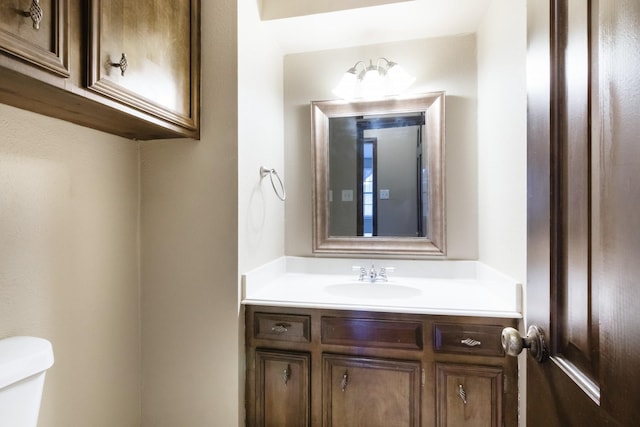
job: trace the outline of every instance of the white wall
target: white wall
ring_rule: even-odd
[[[0,338],[15,335],[34,335],[49,339],[53,345],[55,364],[47,373],[39,427],[138,426],[140,402],[138,248],[138,146],[135,142],[0,104]]]
[[[477,187],[477,132],[476,39],[474,35],[426,39],[342,49],[287,55],[284,62],[285,173],[296,180],[289,179],[289,197],[286,204],[286,255],[311,256],[312,238],[312,177],[309,103],[313,100],[324,100],[336,98],[331,92],[344,72],[357,61],[385,57],[398,63],[417,78],[410,92],[446,91],[446,151],[447,237],[448,257],[454,259],[476,259],[478,254]]]
[[[479,255],[480,260],[517,279],[524,281],[526,269],[526,85],[525,77],[526,45],[526,2],[522,0],[493,0],[478,32],[478,188]]]
[[[238,144],[239,159],[238,170],[239,180],[238,199],[239,221],[239,269],[242,273],[284,255],[284,204],[275,194],[268,176],[261,179],[260,166],[276,170],[287,188],[293,180],[285,174],[284,159],[283,77],[282,53],[260,20],[256,0],[239,0],[238,5]],[[280,185],[275,181],[276,189]]]
[[[290,182],[284,168],[283,101],[283,76],[282,53],[260,20],[257,1],[253,0],[238,0],[238,68],[237,72],[238,155],[238,197],[237,202],[238,224],[238,271],[240,275],[267,262],[284,255],[284,203],[275,194],[269,176],[261,177],[260,168],[275,169],[287,189]],[[244,323],[241,317],[237,329],[241,345],[239,358],[240,378],[238,400],[232,408],[237,408],[241,418],[239,425],[244,425]],[[279,190],[278,182],[274,181]]]
[[[239,336],[238,263],[238,151],[237,6],[234,0],[202,1],[202,125],[200,141],[180,140],[146,142],[141,145],[141,177],[142,387],[142,425],[150,427],[201,426],[239,426],[241,368],[242,364]]]
[[[527,192],[526,181],[526,63],[526,0],[493,0],[478,32],[478,165],[479,210],[478,214],[479,232],[479,260],[511,276],[526,286],[526,196]],[[526,364],[524,355],[519,358],[520,424],[524,426],[526,407]]]

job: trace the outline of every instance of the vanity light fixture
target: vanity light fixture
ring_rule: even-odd
[[[395,62],[389,60],[383,57],[377,59],[376,64],[370,59],[368,66],[362,61],[355,62],[357,63],[345,72],[340,82],[332,92],[337,96],[343,99],[372,98],[376,98],[388,95],[395,95],[400,93],[407,89],[415,81],[415,77],[411,76]]]

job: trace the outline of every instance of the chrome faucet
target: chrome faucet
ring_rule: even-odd
[[[388,281],[387,271],[393,271],[393,268],[387,267],[381,267],[378,271],[374,265],[373,263],[369,269],[363,266],[354,266],[353,269],[359,271],[358,281],[367,281],[373,283],[379,281]]]
[[[376,281],[378,275],[376,271],[375,266],[372,264],[368,274],[369,278],[370,281],[372,282]]]

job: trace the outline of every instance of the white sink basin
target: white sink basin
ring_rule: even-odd
[[[348,282],[328,285],[323,288],[329,294],[358,299],[378,299],[405,298],[418,296],[422,294],[421,290],[417,288],[393,283],[376,282],[372,283],[366,282]]]
[[[362,259],[282,257],[243,275],[242,304],[354,310],[494,317],[521,317],[521,288],[517,282],[477,261],[437,260],[368,260],[365,265],[375,264],[395,268],[388,282],[380,281],[372,283],[358,280],[354,272],[349,273],[354,265],[363,265]]]

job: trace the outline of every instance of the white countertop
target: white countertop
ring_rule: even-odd
[[[516,281],[477,261],[401,260],[373,260],[283,257],[242,275],[242,304],[371,311],[512,318],[521,318],[522,297],[521,286]],[[352,266],[365,266],[368,270],[372,263],[377,267],[392,267],[394,271],[388,274],[388,282],[358,282],[358,272],[352,272]]]

